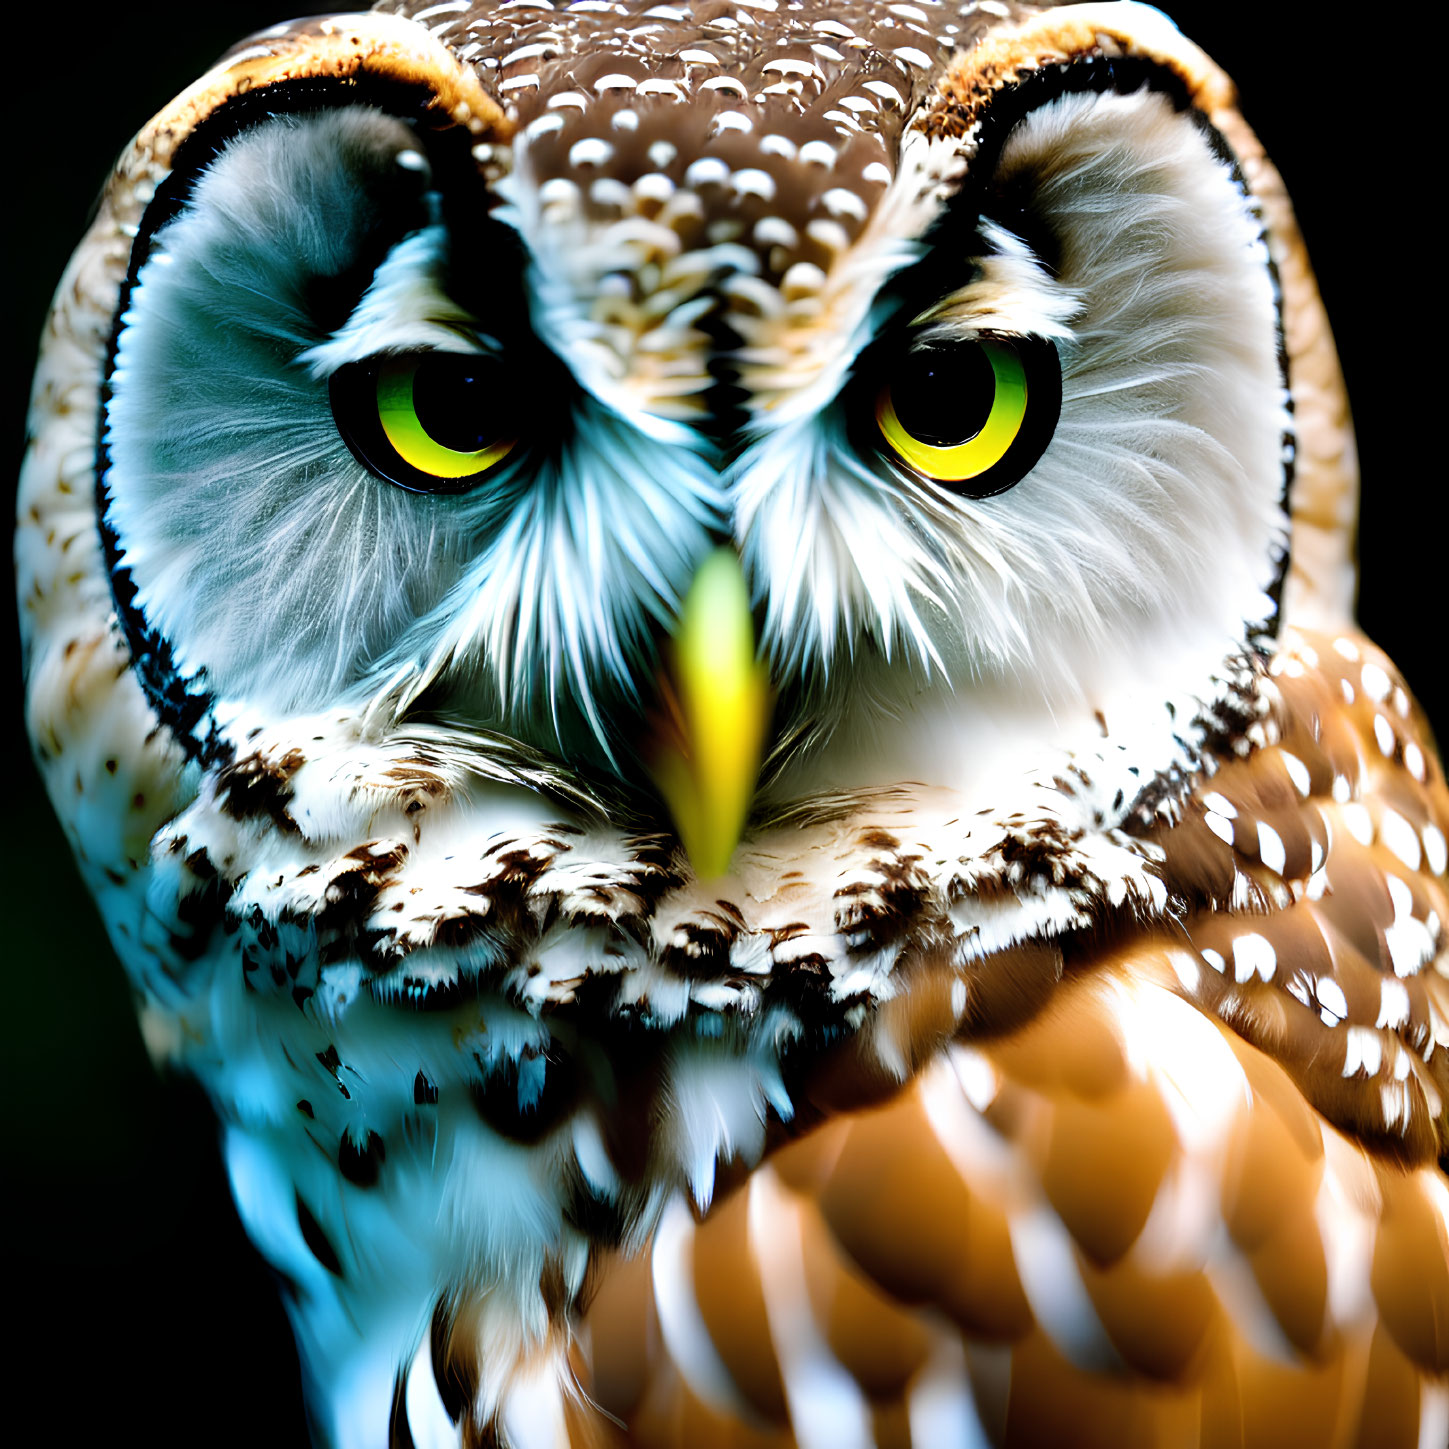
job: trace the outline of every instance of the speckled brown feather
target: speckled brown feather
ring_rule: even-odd
[[[822,1123],[776,1152],[688,1233],[689,1294],[725,1374],[726,1402],[699,1362],[673,1357],[649,1274],[637,1259],[605,1264],[581,1333],[584,1388],[643,1445],[794,1444],[786,1384],[803,1340],[850,1376],[878,1444],[937,1444],[918,1426],[943,1366],[964,1365],[989,1442],[1010,1445],[1430,1444],[1449,1413],[1449,1188],[1438,1160],[1449,1139],[1444,1073],[1449,1061],[1449,993],[1444,974],[1446,786],[1421,717],[1383,656],[1352,636],[1291,638],[1270,669],[1279,693],[1258,745],[1201,783],[1173,823],[1151,826],[1178,909],[1169,927],[1066,950],[1062,979],[1028,1022],[1006,1031],[959,1029],[944,1048],[941,1018],[922,1011],[907,1025],[918,1070],[903,1091],[882,1093],[865,1035],[815,1079]],[[1022,1256],[1046,1245],[1061,1286],[1023,1273]],[[1063,1290],[1081,1301],[1074,1333],[1048,1301]],[[1248,935],[1271,945],[1269,957],[1234,949]],[[1416,953],[1388,934],[1412,919]],[[1405,1013],[1385,1012],[1403,988]]]

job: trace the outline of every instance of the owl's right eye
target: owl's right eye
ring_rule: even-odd
[[[1004,492],[1025,477],[1040,458],[1055,431],[1061,408],[1061,374],[1055,346],[1043,338],[981,336],[972,339],[912,349],[892,367],[892,377],[876,398],[875,420],[884,452],[920,476],[971,498],[985,498]]]
[[[429,352],[380,356],[341,368],[331,379],[330,400],[337,428],[357,459],[379,477],[411,492],[455,494],[470,490],[512,453],[519,440],[520,399],[508,379],[502,360],[491,355]]]

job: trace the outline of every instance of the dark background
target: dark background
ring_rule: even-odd
[[[209,1112],[195,1087],[157,1078],[142,1050],[124,983],[35,776],[19,726],[20,674],[13,664],[6,675],[11,805],[4,874],[8,925],[0,968],[0,1054],[9,1323],[23,1360],[16,1387],[67,1438],[123,1436],[156,1445],[304,1442],[296,1366],[285,1321],[266,1271],[252,1255],[231,1212]],[[1238,79],[1246,113],[1285,176],[1322,283],[1354,404],[1364,476],[1361,621],[1404,670],[1434,719],[1449,719],[1440,665],[1445,531],[1426,512],[1440,503],[1445,465],[1438,455],[1449,407],[1430,390],[1429,339],[1438,335],[1441,288],[1420,274],[1436,253],[1425,226],[1428,197],[1437,184],[1441,122],[1428,120],[1430,71],[1413,63],[1413,39],[1326,32],[1317,6],[1169,4],[1165,8]],[[29,368],[49,297],[114,157],[143,121],[243,34],[300,12],[282,4],[121,5],[88,11],[74,30],[10,52],[6,90],[13,171],[7,231],[9,334],[17,358],[6,393],[6,449],[19,469]],[[1402,75],[1364,63],[1372,53],[1396,56]],[[4,640],[14,642],[13,590],[6,586]]]

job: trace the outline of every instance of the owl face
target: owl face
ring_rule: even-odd
[[[606,75],[576,61],[590,25],[482,18],[500,105],[475,95],[468,125],[379,66],[343,88],[280,78],[262,104],[226,100],[194,127],[146,211],[119,314],[102,431],[103,527],[119,611],[152,701],[191,750],[229,752],[252,730],[341,708],[381,723],[446,719],[633,782],[691,582],[720,543],[736,555],[777,704],[772,790],[785,798],[821,785],[883,785],[928,763],[961,785],[995,770],[932,757],[975,732],[994,763],[1006,720],[1090,716],[1150,688],[1165,699],[1273,625],[1286,536],[1287,405],[1273,276],[1255,205],[1220,139],[1188,101],[1214,74],[1175,34],[1158,55],[1139,39],[1047,64],[1061,34],[1026,20],[1008,43],[1012,82],[975,97],[937,91],[934,56],[964,32],[944,11],[928,52],[896,16],[781,21],[772,39],[726,34],[702,49],[661,23]],[[477,83],[440,52],[451,85]]]

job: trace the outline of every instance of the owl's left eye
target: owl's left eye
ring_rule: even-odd
[[[875,400],[875,423],[886,452],[923,477],[969,497],[983,498],[1004,492],[1021,480],[1042,456],[1060,416],[1061,390],[1060,364],[1054,346],[1044,339],[983,337],[913,349],[898,362]]]
[[[341,368],[330,380],[331,405],[338,429],[356,457],[376,475],[409,491],[452,494],[467,491],[504,460],[518,444],[519,400],[500,359],[485,355],[430,352],[381,356]]]

